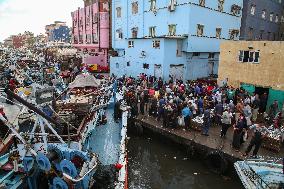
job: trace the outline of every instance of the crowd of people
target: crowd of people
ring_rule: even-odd
[[[126,100],[131,109],[131,116],[135,117],[139,115],[150,116],[155,117],[157,121],[162,121],[163,127],[172,128],[182,128],[188,132],[192,131],[193,119],[197,117],[201,118],[202,122],[201,135],[209,136],[212,125],[220,126],[220,137],[226,138],[227,132],[231,126],[234,130],[232,146],[238,152],[241,146],[247,139],[249,130],[253,130],[253,136],[249,146],[244,155],[247,155],[253,146],[256,146],[252,155],[256,155],[259,148],[266,129],[265,125],[273,123],[275,127],[279,127],[282,123],[282,113],[284,109],[279,107],[277,100],[267,108],[267,101],[268,97],[266,93],[260,95],[255,93],[250,94],[242,88],[235,88],[226,85],[219,87],[216,82],[208,80],[190,81],[184,82],[180,80],[174,80],[171,76],[168,82],[164,82],[161,78],[158,79],[152,76],[148,76],[144,74],[140,74],[137,78],[129,77],[125,76],[117,79],[118,85],[125,95]]]

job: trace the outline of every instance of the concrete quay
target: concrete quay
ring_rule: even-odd
[[[165,128],[162,126],[162,122],[158,122],[155,118],[152,117],[140,115],[134,119],[132,123],[129,124],[129,129],[137,133],[141,134],[143,133],[153,135],[160,138],[166,145],[170,142],[188,153],[189,157],[202,159],[210,169],[217,173],[231,175],[235,175],[233,164],[234,162],[246,159],[242,155],[247,147],[251,138],[248,139],[241,147],[240,151],[236,152],[231,146],[233,137],[233,127],[229,128],[226,138],[220,138],[220,132],[221,128],[218,126],[212,126],[209,131],[209,136],[203,136],[200,132],[192,130],[191,131],[187,131],[181,128],[171,129],[173,128]],[[284,149],[283,144],[279,153],[275,152],[262,148],[260,148],[258,155],[261,156],[266,156],[280,158],[284,158]]]

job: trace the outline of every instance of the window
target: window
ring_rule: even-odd
[[[91,34],[87,34],[86,37],[86,44],[91,44],[92,40],[91,39]]]
[[[271,32],[268,32],[267,37],[268,40],[270,40],[271,36]]]
[[[160,41],[158,40],[153,40],[153,43],[152,44],[153,48],[160,48]]]
[[[96,44],[98,43],[98,37],[97,33],[94,33],[92,34],[93,38],[93,43]]]
[[[177,40],[177,45],[176,56],[178,57],[182,56],[182,40]]]
[[[170,12],[175,11],[176,6],[177,4],[176,0],[170,0],[169,4],[168,9]]]
[[[243,62],[247,63],[245,62],[254,63],[259,63],[259,55],[260,55],[259,51],[246,51],[240,50],[239,53],[239,62]]]
[[[121,16],[121,7],[117,7],[116,10],[117,19],[118,18],[122,17]]]
[[[205,0],[199,0],[199,5],[204,7],[205,5]]]
[[[279,17],[277,13],[275,17],[275,22],[278,23],[279,21]]]
[[[130,65],[130,61],[128,61],[127,64],[128,68]]]
[[[249,30],[248,34],[248,38],[249,40],[253,40],[253,32],[254,34],[253,28],[250,27]]]
[[[216,28],[216,38],[219,39],[221,38],[221,33],[222,29],[220,28]]]
[[[135,27],[131,29],[132,31],[132,38],[137,38],[138,34],[138,27]]]
[[[215,53],[209,53],[208,58],[210,59],[214,59],[215,55]]]
[[[156,27],[149,27],[149,36],[151,37],[155,37],[156,35],[156,29],[155,31]]]
[[[119,63],[116,63],[116,67],[118,70],[119,66]]]
[[[269,19],[272,23],[274,14],[272,11],[270,14],[270,19]]]
[[[229,39],[232,40],[236,40],[237,39],[239,34],[239,30],[234,29],[230,29],[232,30],[229,30]]]
[[[198,24],[197,27],[197,36],[203,36],[204,26],[205,25]]]
[[[251,15],[255,15],[255,13],[256,5],[251,5],[251,7],[250,11]]]
[[[156,12],[154,11],[158,10],[156,8],[156,0],[150,0],[150,11]]]
[[[266,17],[266,10],[262,10],[262,19],[265,19]]]
[[[145,69],[149,69],[149,64],[145,63],[143,65],[144,70]]]
[[[134,48],[134,41],[128,41],[128,48]]]
[[[175,36],[176,34],[176,24],[170,24],[169,26],[168,24],[169,36]]]
[[[224,1],[226,0],[218,0],[218,10],[221,12],[223,12],[224,7],[223,9],[224,5]]]
[[[231,6],[231,13],[236,16],[237,15],[239,15],[241,10],[241,7],[235,4]]]
[[[200,53],[198,52],[193,52],[193,56],[200,56]]]
[[[276,35],[277,34],[273,33],[273,41],[277,40],[276,39]]]
[[[95,13],[93,17],[93,21],[94,25],[96,23],[98,23],[98,13]]]
[[[133,2],[132,5],[132,13],[133,15],[138,13],[138,2]]]
[[[260,30],[260,35],[259,39],[263,39],[264,30]]]
[[[122,39],[123,37],[122,29],[118,29],[117,31],[116,29],[116,38],[118,39]]]

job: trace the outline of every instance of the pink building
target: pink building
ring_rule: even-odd
[[[109,0],[84,0],[85,4],[85,8],[79,8],[75,11],[71,13],[72,15],[73,26],[72,31],[72,42],[73,46],[83,52],[88,53],[82,62],[89,64],[96,64],[102,66],[108,66],[109,58],[108,54],[110,46],[110,25]]]

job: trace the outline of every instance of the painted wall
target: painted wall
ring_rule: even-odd
[[[231,6],[235,4],[242,7],[242,0],[235,0],[225,1],[223,13],[218,11],[218,0],[214,0],[206,1],[205,7],[199,6],[199,0],[178,0],[175,11],[168,11],[169,1],[156,1],[157,7],[157,12],[150,11],[150,2],[147,0],[112,0],[112,44],[115,51],[117,51],[119,57],[111,57],[110,61],[112,73],[121,75],[125,74],[130,75],[136,75],[142,72],[154,75],[154,64],[162,64],[163,77],[167,80],[170,70],[170,65],[173,64],[177,65],[180,64],[184,65],[184,79],[195,79],[208,76],[213,68],[213,73],[217,74],[219,47],[221,42],[229,39],[229,30],[234,29],[239,30],[241,23],[241,14],[236,16],[231,14]],[[176,57],[176,44],[178,39],[182,39],[182,50],[183,52],[181,57]],[[176,33],[175,37],[168,37],[170,24],[176,24]],[[197,37],[197,24],[204,24],[204,35],[201,37]],[[208,65],[208,56],[210,52],[215,53],[217,59],[213,61],[213,66]],[[149,27],[156,27],[156,38],[149,38]],[[160,49],[154,49],[152,46],[152,40],[160,39]],[[138,13],[132,14],[132,2],[138,2]],[[216,39],[216,28],[222,28],[221,39]],[[132,39],[132,28],[138,28],[138,33],[137,38]],[[140,69],[143,65],[142,61],[149,64],[149,70]],[[134,48],[128,48],[128,40],[134,40]],[[143,60],[139,57],[142,51],[146,51],[146,56]],[[191,57],[193,52],[201,52],[199,57]],[[118,38],[117,33],[118,29],[122,31],[122,39]],[[121,17],[117,17],[117,7],[121,8]],[[131,66],[125,66],[129,61]],[[133,64],[132,62],[138,62]]]
[[[253,35],[252,40],[275,40],[279,40],[281,35],[280,30],[281,17],[283,14],[282,9],[283,11],[284,2],[280,3],[279,4],[279,0],[244,0],[244,5],[242,18],[241,29],[241,39],[244,40],[251,40],[250,36],[249,35],[250,28],[253,28]],[[253,16],[251,13],[251,8],[252,4],[256,6],[255,13]],[[266,9],[266,17],[264,20],[262,17],[262,11]],[[260,39],[260,31],[263,30],[264,32],[263,37],[264,38]],[[270,13],[273,12],[273,20],[271,23],[270,18]],[[275,22],[276,14],[278,15],[278,23]],[[268,32],[271,32],[270,37],[268,36]],[[273,35],[275,34],[275,39],[274,39]]]
[[[75,11],[71,13],[72,17],[73,24],[72,35],[72,45],[76,48],[82,51],[89,52],[90,55],[82,61],[89,64],[98,64],[104,66],[108,66],[109,62],[109,54],[108,54],[110,46],[110,20],[109,5],[108,0],[104,0],[102,1],[91,4],[87,4],[84,8],[79,8]]]
[[[68,26],[60,26],[59,28],[55,28],[52,33],[53,37],[52,37],[54,41],[59,41],[69,43],[71,38],[70,34],[70,30]]]
[[[284,66],[283,62],[284,58],[284,41],[254,41],[252,42],[240,41],[238,42],[225,42],[221,44],[221,50],[219,70],[218,73],[220,82],[228,77],[228,84],[234,86],[239,87],[241,83],[251,84],[253,85],[265,87],[270,87],[276,90],[284,90]],[[259,51],[260,55],[259,63],[247,63],[239,62],[238,56],[240,50],[244,50]]]

